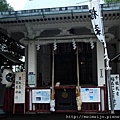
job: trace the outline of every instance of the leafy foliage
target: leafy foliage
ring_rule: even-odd
[[[21,57],[24,56],[24,46],[19,43],[11,38],[1,33],[0,34],[0,51],[7,52],[11,53],[13,56],[19,59],[23,58]]]
[[[106,3],[118,2],[120,2],[120,0],[105,0]]]
[[[0,51],[7,52],[11,53],[13,56],[19,59],[23,56],[24,56],[24,47],[19,43],[6,35],[0,32]],[[0,12],[6,11],[4,12],[9,11],[14,11],[14,9],[8,4],[6,0],[0,0]]]
[[[0,11],[14,11],[14,9],[8,4],[6,0],[0,0]]]

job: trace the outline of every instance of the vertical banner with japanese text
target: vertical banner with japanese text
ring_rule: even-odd
[[[89,12],[91,19],[92,24],[95,35],[96,35],[100,42],[105,42],[103,28],[103,26],[101,18],[101,13],[100,0],[90,0],[90,4],[88,5],[89,7]]]
[[[17,72],[15,75],[15,83],[14,96],[14,102],[15,104],[20,103],[25,103],[25,94],[26,80],[26,73],[24,72]]]
[[[110,59],[108,57],[107,47],[106,44],[104,32],[103,21],[102,22],[101,9],[100,0],[89,0],[89,5],[88,3],[89,11],[89,12],[93,28],[94,32],[98,39],[103,45],[104,49],[104,58],[106,66],[105,69],[107,70],[106,74],[107,72],[107,87],[109,92],[110,102],[111,109],[111,113],[114,113],[114,108],[113,101],[114,103],[113,99],[111,91],[112,91],[112,88],[110,76],[110,72],[111,68],[110,69],[109,63]]]
[[[113,98],[114,110],[120,110],[120,85],[119,74],[114,74],[112,75],[111,76],[112,91],[112,94]],[[109,93],[108,91],[108,98],[109,110],[111,110],[110,104],[110,100]]]
[[[89,5],[88,3],[90,18],[91,16],[91,20],[94,32],[98,39],[103,45],[104,49],[104,58],[106,61],[106,70],[110,70],[109,64],[109,60],[107,50],[105,38],[104,31],[103,23],[101,13],[101,9],[100,0],[89,0]]]

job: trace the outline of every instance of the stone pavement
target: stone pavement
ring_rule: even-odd
[[[53,119],[58,120],[66,120],[66,115],[64,114],[2,114],[4,115],[0,115],[0,120],[55,120]]]
[[[117,118],[112,118],[112,115],[108,114],[84,114],[68,113],[34,113],[30,114],[30,113],[28,114],[0,114],[0,120],[55,120],[53,119],[58,120],[81,120],[79,119],[84,120],[84,119],[87,120],[85,119],[90,120],[88,119],[92,120],[96,120],[97,119],[97,120],[105,118],[104,119],[116,120],[120,120],[120,114],[118,113],[113,115],[114,117],[117,116]],[[95,118],[96,116],[96,119]]]

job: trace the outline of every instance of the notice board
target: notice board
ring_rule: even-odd
[[[82,88],[80,89],[81,93],[81,96],[82,102],[100,102],[100,88]]]
[[[14,101],[15,105],[17,103],[25,103],[25,91],[26,81],[25,83],[26,79],[26,73],[24,72],[17,72],[15,75],[15,83],[14,96]]]
[[[50,89],[34,89],[36,90],[32,90],[32,103],[50,103],[50,93],[51,95]]]
[[[119,74],[111,74],[111,80],[110,78],[112,88],[112,92],[113,104],[114,110],[120,110],[120,83]],[[111,110],[110,104],[110,100],[109,91],[108,89],[108,98],[109,110]]]

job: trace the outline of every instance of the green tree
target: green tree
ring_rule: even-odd
[[[1,52],[6,52],[10,53],[15,57],[19,59],[23,56],[24,56],[24,50],[23,45],[22,45],[18,42],[9,37],[0,31],[0,52],[3,51]],[[6,0],[0,0],[0,12],[6,11],[4,12],[10,11],[14,11],[14,9],[8,4]],[[1,27],[0,29],[2,29]]]
[[[0,0],[0,11],[14,11],[14,9],[8,4],[6,0]]]
[[[118,2],[120,2],[120,0],[105,0],[106,3]]]

